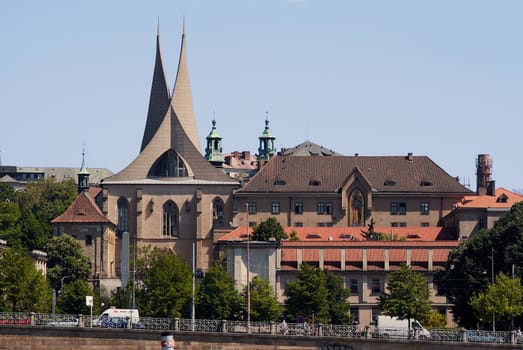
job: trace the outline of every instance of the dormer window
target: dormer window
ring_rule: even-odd
[[[312,180],[311,180],[309,184],[312,186],[319,186],[321,185],[321,181],[316,179]]]
[[[307,234],[306,238],[313,239],[318,239],[322,237],[318,234],[314,233],[310,233],[308,234]]]
[[[387,180],[384,182],[384,186],[395,186],[396,184],[396,182],[392,180]]]
[[[285,181],[282,179],[276,179],[274,183],[275,186],[284,186],[286,185],[286,181]]]
[[[501,203],[507,203],[508,197],[504,194],[501,195],[501,196],[497,198],[496,202]]]
[[[431,181],[423,180],[425,181],[421,181],[420,186],[423,187],[429,186],[433,186],[433,183]]]

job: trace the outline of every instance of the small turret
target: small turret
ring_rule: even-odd
[[[222,138],[218,133],[216,129],[216,122],[214,118],[213,118],[211,131],[207,137],[207,146],[205,150],[205,159],[209,161],[212,165],[218,168],[222,168],[224,161],[224,157],[222,152],[222,148],[221,141],[222,143]]]
[[[259,138],[259,145],[257,159],[260,168],[273,157],[275,153],[275,148],[274,144],[275,138],[272,134],[269,128],[268,112],[266,112],[265,128],[262,134]]]
[[[77,175],[78,177],[78,193],[87,192],[89,189],[89,177],[90,175],[85,165],[85,151],[83,151],[82,154],[82,164],[80,169]]]

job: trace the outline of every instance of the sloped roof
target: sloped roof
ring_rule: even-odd
[[[357,167],[370,183],[371,187],[379,192],[444,193],[461,194],[465,195],[472,193],[469,189],[460,184],[456,178],[452,177],[436,164],[428,156],[348,156],[308,157],[276,156],[263,167],[238,193],[267,192],[281,193],[290,192],[312,192],[335,193],[340,189],[348,175]]]
[[[367,240],[362,232],[368,231],[363,227],[285,227],[284,230],[289,236],[293,230],[301,243],[307,243],[315,244],[329,242],[329,243],[342,242],[377,242],[371,240]],[[454,228],[434,227],[375,227],[373,232],[378,232],[395,235],[396,239],[392,242],[398,243],[404,241],[412,242],[416,241],[418,242],[453,241],[457,241],[457,233]],[[218,241],[241,240],[247,240],[246,227],[238,227],[222,237]],[[248,232],[252,232],[251,226]],[[383,243],[388,241],[377,241]],[[288,243],[293,241],[284,241]]]
[[[52,224],[61,223],[102,223],[114,225],[112,222],[105,217],[89,193],[85,192],[81,192],[63,214],[51,221]],[[99,193],[100,189],[92,191],[93,195]]]
[[[496,189],[494,196],[490,195],[483,195],[465,196],[456,206],[459,208],[510,208],[515,204],[519,202],[523,201],[523,196],[516,193],[510,191],[502,187]]]
[[[343,155],[332,150],[316,144],[310,141],[306,141],[292,148],[282,150],[280,155],[291,156],[332,156],[334,155],[341,156]]]

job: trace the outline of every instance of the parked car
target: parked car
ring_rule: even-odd
[[[62,319],[48,323],[47,326],[58,327],[78,327],[79,325],[79,321],[77,318],[73,318],[69,319],[65,318],[66,319]]]

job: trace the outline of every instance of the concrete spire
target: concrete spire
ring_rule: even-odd
[[[143,151],[156,132],[167,112],[170,101],[170,93],[161,56],[159,18],[158,23],[156,45],[156,56],[149,102],[149,106],[145,128],[140,151]]]
[[[187,59],[186,55],[185,34],[185,19],[184,19],[180,54],[177,75],[172,95],[171,104],[182,127],[189,138],[197,150],[201,153],[201,149],[196,124],[193,107]]]

